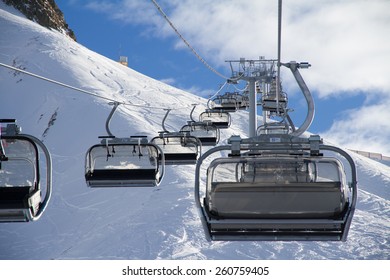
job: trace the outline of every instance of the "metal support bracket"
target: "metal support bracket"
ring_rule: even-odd
[[[110,136],[114,136],[111,131],[109,127],[111,119],[114,114],[116,110],[120,104],[119,102],[110,102],[109,105],[114,105],[114,106],[109,115],[106,121],[106,130],[108,135]]]
[[[312,135],[309,137],[310,151],[310,155],[313,156],[320,156],[323,154],[321,153],[320,152],[320,144],[322,144],[322,140],[319,135]]]
[[[231,144],[231,152],[230,156],[240,156],[241,154],[241,144],[242,140],[240,136],[238,135],[233,135],[228,139],[228,143]]]

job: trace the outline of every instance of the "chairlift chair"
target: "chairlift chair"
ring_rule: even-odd
[[[160,148],[156,145],[148,142],[146,136],[134,136],[129,138],[116,138],[104,137],[101,143],[93,146],[86,152],[86,163],[85,178],[89,187],[154,187],[158,185],[162,179],[164,168],[164,158],[163,153]]]
[[[237,94],[236,98],[238,103],[238,105],[237,109],[240,110],[244,110],[248,108],[249,106],[249,95],[245,92],[241,94]]]
[[[286,111],[288,102],[286,93],[284,93],[281,89],[281,85],[279,85],[280,89],[279,90],[279,94],[277,97],[277,90],[276,79],[274,78],[271,83],[269,90],[262,95],[262,99],[261,103],[263,110],[267,111],[271,113],[283,113]]]
[[[178,132],[161,132],[158,136],[153,138],[150,142],[160,147],[162,150],[165,157],[165,165],[187,165],[196,164],[197,160],[201,154],[201,148],[202,144],[198,138],[187,134]]]
[[[201,148],[202,144],[198,138],[182,132],[169,132],[165,126],[165,122],[171,110],[172,109],[166,109],[166,113],[162,121],[162,125],[163,131],[159,132],[159,136],[155,137],[151,140],[151,143],[155,144],[161,148],[164,154],[165,160],[165,165],[180,165],[195,164],[197,160],[201,154]],[[196,106],[195,104],[191,113],[191,117],[192,119],[192,114]]]
[[[194,112],[197,104],[193,104],[193,107],[190,114],[190,121],[188,121],[186,125],[182,126],[179,132],[180,133],[198,138],[203,146],[214,146],[219,143],[220,135],[220,131],[218,127],[209,120],[203,121],[196,121],[194,117]]]
[[[33,136],[24,134],[20,134],[20,129],[15,123],[15,119],[1,119],[0,123],[7,123],[7,127],[2,127],[0,133],[0,222],[26,222],[39,220],[46,208],[51,196],[52,186],[52,169],[50,153],[42,142]],[[46,156],[43,162],[39,156],[41,152]],[[46,171],[46,176],[41,178],[41,171]]]
[[[183,133],[187,134],[191,136],[196,137],[200,140],[202,146],[214,146],[218,144],[219,143],[220,135],[220,131],[218,127],[210,122],[196,122],[190,121],[180,129],[180,132]]]
[[[293,124],[286,108],[278,106],[278,101],[286,100],[280,92],[271,105],[263,104],[263,125],[253,132],[256,115],[250,113],[250,132],[251,138],[243,139],[234,135],[229,141],[230,145],[215,147],[204,153],[197,163],[195,178],[195,199],[208,240],[249,240],[346,241],[356,204],[357,190],[356,167],[351,157],[344,151],[336,147],[324,145],[319,136],[312,136],[308,138],[300,137],[310,125],[314,116],[314,102],[311,94],[297,69],[310,67],[309,63],[297,63],[293,61],[286,64],[277,64],[290,68],[304,96],[308,106],[306,118],[301,126],[297,128]],[[200,188],[200,173],[202,162],[215,152],[230,151],[230,155],[214,159],[208,166],[205,187]],[[337,157],[342,158],[349,166],[351,182],[347,184],[343,166]],[[256,77],[266,85],[268,80],[264,79],[274,74],[271,67],[269,72]],[[281,122],[273,122],[264,117],[274,114],[280,118]],[[258,60],[258,69],[265,68],[267,61]],[[252,89],[255,82],[249,77]],[[324,152],[334,155],[325,158]],[[242,63],[253,63],[243,59]],[[256,98],[252,98],[252,102],[256,102]]]
[[[203,226],[208,240],[277,240],[346,241],[357,199],[357,189],[356,168],[351,156],[339,148],[322,144],[316,136],[307,139],[291,137],[288,144],[282,142],[278,145],[270,144],[271,136],[264,141],[249,139],[245,140],[232,137],[229,145],[216,147],[206,152],[199,160],[196,167],[195,182],[195,191],[196,203],[200,213]],[[213,160],[207,170],[206,186],[200,189],[200,172],[203,161],[214,153],[225,150],[232,152],[228,157],[221,157]],[[351,174],[351,182],[347,185],[343,164],[337,158],[323,156],[323,151],[335,153],[348,163]],[[205,193],[203,198],[201,192]]]
[[[89,187],[153,187],[158,186],[162,179],[164,174],[164,170],[165,160],[163,152],[159,146],[148,142],[147,136],[135,136],[120,138],[115,137],[110,130],[109,126],[111,119],[120,103],[114,102],[109,104],[114,106],[109,115],[106,121],[106,129],[108,136],[101,136],[101,142],[89,148],[86,154],[85,161],[85,176],[86,182]]]
[[[220,110],[207,109],[206,111],[201,113],[199,117],[199,121],[202,122],[209,122],[219,128],[222,129],[230,127],[231,123],[231,116],[229,112],[225,112]]]
[[[289,126],[286,122],[282,121],[278,122],[265,122],[257,128],[256,133],[256,135],[271,134],[290,134],[292,131],[291,126]]]
[[[238,110],[247,108],[248,106],[248,99],[244,95],[237,92],[226,92],[225,94],[217,96],[213,99],[211,100],[211,104],[209,103],[208,105],[210,109],[219,110],[225,112],[234,112]]]
[[[346,241],[357,202],[357,183],[356,166],[351,156],[340,148],[324,144],[318,135],[313,135],[308,138],[301,136],[309,127],[314,117],[315,108],[313,98],[299,71],[311,66],[306,62],[298,62],[281,63],[280,59],[281,39],[281,0],[279,0],[278,19],[278,60],[267,60],[262,57],[257,60],[248,60],[244,58],[234,61],[230,61],[233,77],[238,77],[234,73],[232,62],[238,63],[238,68],[243,71],[239,78],[247,81],[250,95],[249,128],[250,139],[242,139],[238,136],[232,136],[227,145],[212,148],[202,155],[197,162],[195,173],[195,202],[200,214],[202,224],[208,240],[249,240]],[[280,81],[280,66],[289,67],[302,92],[308,107],[307,115],[301,126],[296,127],[288,114],[287,105],[287,97],[281,92]],[[256,131],[257,118],[256,107],[256,83],[261,83],[263,88],[267,90],[263,92],[263,126]],[[205,181],[201,180],[202,163],[214,154],[229,151],[228,156],[222,156],[211,161],[207,169]],[[281,118],[281,122],[270,122],[266,119],[270,116]],[[349,168],[348,184],[342,162]]]

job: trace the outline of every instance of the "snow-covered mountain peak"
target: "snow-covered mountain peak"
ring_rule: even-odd
[[[62,11],[58,7],[54,0],[36,0],[32,1],[20,0],[1,0],[5,3],[10,6],[14,7],[23,14],[29,19],[47,28],[57,30],[67,35],[75,40],[76,38],[74,33],[69,27],[64,18]]]

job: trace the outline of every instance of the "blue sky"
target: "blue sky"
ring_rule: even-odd
[[[350,148],[390,154],[390,83],[388,66],[390,62],[390,38],[388,34],[390,27],[390,0],[317,0],[283,0],[282,62],[295,61],[309,61],[313,67],[300,71],[316,100],[316,115],[310,131],[319,134],[327,140]],[[114,60],[123,55],[128,57],[130,67],[139,72],[177,87],[205,97],[216,92],[224,80],[205,67],[180,40],[160,15],[151,0],[56,0],[57,4],[64,13],[66,21],[76,34],[78,42],[95,51]],[[260,56],[276,59],[277,29],[277,1],[259,0],[157,0],[159,4],[185,38],[208,63],[226,76],[231,73],[225,60],[244,58],[256,59]],[[291,74],[286,69],[282,72],[283,86],[289,97],[289,105],[296,110],[291,115],[298,126],[306,114],[303,98]]]

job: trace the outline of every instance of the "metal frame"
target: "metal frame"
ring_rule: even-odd
[[[159,132],[159,136],[154,137],[150,142],[155,144],[159,146],[164,151],[165,161],[165,165],[181,165],[196,164],[197,160],[201,154],[202,144],[200,140],[196,137],[183,132],[169,132],[165,126],[165,122],[171,110],[172,109],[166,109],[166,113],[162,121],[162,125],[163,131]],[[175,143],[179,143],[178,148],[174,151],[167,149],[170,151],[166,151],[165,146],[170,145],[169,140],[171,139],[180,139]],[[188,153],[184,153],[180,150],[187,148],[185,143],[190,143],[194,145],[195,151]],[[190,115],[191,119],[194,117],[192,115],[197,104],[194,104],[193,108]],[[163,143],[157,143],[159,139]]]
[[[207,109],[207,110],[201,113],[199,117],[199,121],[202,122],[210,122],[217,127],[221,129],[228,128],[230,127],[231,123],[231,116],[229,112],[226,112],[222,110]],[[222,119],[224,115],[226,120],[227,121],[219,121],[215,119]]]
[[[165,157],[163,151],[159,146],[152,143],[148,143],[146,137],[134,136],[130,138],[115,138],[103,137],[101,144],[97,144],[88,149],[85,158],[85,176],[86,182],[89,187],[154,187],[159,185],[163,178],[165,166]],[[115,151],[115,147],[124,147],[127,146],[136,150],[136,147],[140,148],[153,148],[156,152],[156,156],[152,159],[148,159],[157,162],[152,168],[141,168],[137,169],[129,168],[114,168],[101,170],[99,169],[94,169],[92,156],[91,154],[93,150],[100,147],[107,151],[107,161],[110,157],[114,158],[115,155],[110,154],[110,149]],[[95,171],[99,170],[98,173]]]
[[[318,135],[313,135],[308,138],[299,137],[310,127],[315,113],[314,100],[298,69],[311,67],[307,62],[299,63],[292,61],[288,63],[281,63],[281,22],[282,0],[278,0],[278,60],[261,57],[257,60],[248,60],[244,58],[229,61],[232,72],[231,81],[245,80],[248,84],[249,104],[249,139],[242,139],[238,136],[232,136],[229,140],[229,145],[211,148],[199,158],[195,172],[195,201],[207,239],[232,241],[237,240],[250,240],[271,241],[275,240],[292,241],[346,241],[357,202],[357,183],[356,166],[350,155],[340,148],[324,144]],[[261,164],[267,159],[289,156],[301,161],[314,162],[323,160],[323,151],[334,153],[348,163],[351,180],[349,187],[343,179],[332,183],[311,181],[300,182],[298,169],[292,169],[297,181],[286,179],[288,182],[280,182],[271,176],[265,180],[267,174],[275,171],[270,166],[270,170],[264,169],[262,174],[255,173],[256,163]],[[287,97],[282,95],[280,77],[280,66],[289,67],[302,92],[308,107],[306,118],[300,127],[296,128],[288,114]],[[215,159],[211,162],[207,171],[205,188],[201,188],[201,176],[202,164],[216,153],[230,151],[229,155]],[[263,127],[257,127],[257,106],[256,85],[262,88]],[[252,181],[247,182],[245,176],[241,182],[238,167],[248,162],[252,163],[254,176]],[[212,180],[218,166],[224,172],[217,181]],[[264,206],[270,198],[273,203],[282,203],[281,208],[277,205],[268,207]],[[271,115],[282,119],[274,122],[268,120]],[[238,63],[238,70],[234,71],[231,63]],[[343,174],[345,168],[339,167],[336,172]],[[231,173],[235,174],[234,180],[222,177],[229,177]],[[272,93],[271,100],[267,100],[267,93]],[[306,196],[313,201],[308,204],[305,200]],[[280,158],[281,162],[286,163],[289,159]],[[285,201],[294,197],[290,205]],[[295,192],[298,196],[288,194],[288,192]],[[274,199],[274,193],[280,200]],[[324,196],[328,198],[320,203]],[[312,194],[307,195],[305,190]],[[282,173],[284,168],[279,168]],[[325,192],[319,194],[320,190]],[[261,204],[260,208],[256,203]]]
[[[247,101],[246,103],[244,100],[245,96],[246,98],[245,94],[241,94],[237,92],[226,92],[225,94],[219,95],[214,98],[209,100],[207,104],[207,105],[209,109],[221,111],[226,112],[234,112],[238,110],[246,109],[249,105]],[[224,100],[228,102],[223,102]]]
[[[220,139],[220,131],[218,127],[210,122],[197,122],[189,121],[187,125],[185,125],[180,129],[180,133],[185,133],[198,138],[202,144],[202,146],[214,146],[218,144]],[[204,136],[200,135],[200,136],[193,134],[196,131],[200,131],[213,132],[213,134],[209,136]]]
[[[5,119],[7,120],[0,120],[1,123],[9,123],[4,131],[5,135],[0,135],[0,141],[4,140],[25,141],[29,142],[33,147],[35,155],[35,162],[32,163],[33,165],[35,176],[35,181],[31,187],[13,186],[9,187],[1,186],[0,188],[3,196],[9,197],[12,201],[9,201],[0,207],[0,222],[22,222],[37,221],[42,215],[46,209],[51,197],[52,189],[52,162],[50,153],[44,144],[37,138],[31,135],[23,134],[19,134],[20,128],[15,124],[15,120]],[[40,151],[44,152],[46,165],[45,194],[43,197],[42,194],[40,172],[41,168],[39,156]],[[13,160],[4,154],[1,161]]]
[[[150,142],[155,144],[159,146],[162,150],[164,154],[165,158],[165,165],[191,165],[196,163],[201,154],[202,148],[202,143],[197,137],[189,135],[185,133],[175,132],[161,132],[159,136],[152,138]],[[174,151],[167,151],[163,148],[167,145],[168,147],[170,139],[175,139],[175,138],[180,140],[175,143],[180,143],[181,147],[180,147]],[[186,153],[180,152],[180,148],[187,148],[183,143],[188,142],[194,145],[195,152]],[[162,144],[156,143],[158,139],[164,142]]]
[[[101,136],[102,140],[100,144],[97,144],[89,148],[85,156],[85,176],[86,182],[89,187],[157,187],[163,178],[165,166],[165,157],[161,148],[153,143],[149,143],[146,136],[133,136],[122,138],[118,138],[114,136],[110,129],[110,123],[113,116],[118,107],[122,103],[116,102],[110,102],[109,105],[113,105],[113,108],[107,118],[105,126],[108,136]],[[154,160],[156,163],[154,168],[112,168],[99,170],[94,174],[93,160],[91,154],[93,150],[101,147],[107,151],[106,155],[107,159],[116,155],[110,155],[110,147],[113,152],[116,147],[125,147],[123,146],[136,147],[153,148],[156,152],[156,156],[149,160]]]
[[[204,153],[198,161],[195,172],[195,202],[200,215],[203,227],[206,235],[206,239],[210,241],[217,240],[256,240],[265,241],[278,240],[289,241],[294,240],[301,241],[305,240],[316,241],[346,241],[357,201],[357,179],[355,163],[348,153],[339,148],[322,144],[317,137],[312,137],[308,139],[291,137],[289,144],[280,143],[275,145],[267,141],[259,142],[259,139],[241,139],[238,137],[232,137],[229,145],[216,147]],[[205,160],[213,154],[222,151],[230,151],[231,161],[236,157],[248,156],[256,154],[269,156],[273,155],[282,155],[288,153],[297,154],[303,157],[302,151],[307,151],[305,156],[322,157],[322,151],[328,151],[336,153],[343,157],[349,164],[351,175],[351,181],[349,188],[351,193],[347,207],[340,218],[336,219],[322,218],[315,219],[311,218],[303,219],[298,218],[282,219],[265,218],[260,219],[252,218],[248,219],[242,218],[225,218],[217,217],[209,213],[205,206],[204,201],[207,197],[202,197],[200,185],[201,180],[200,175],[202,164]],[[246,151],[246,154],[242,154],[241,151]],[[271,135],[268,139],[272,139]]]
[[[180,133],[189,134],[187,135],[193,136],[198,138],[203,146],[214,146],[218,144],[220,139],[220,132],[219,128],[210,121],[196,121],[193,115],[197,104],[193,104],[193,107],[190,113],[190,118],[191,120],[187,122],[187,125],[182,126],[182,127],[179,132]],[[214,131],[213,135],[209,136],[197,135],[191,134],[197,131],[207,131],[205,132]]]

